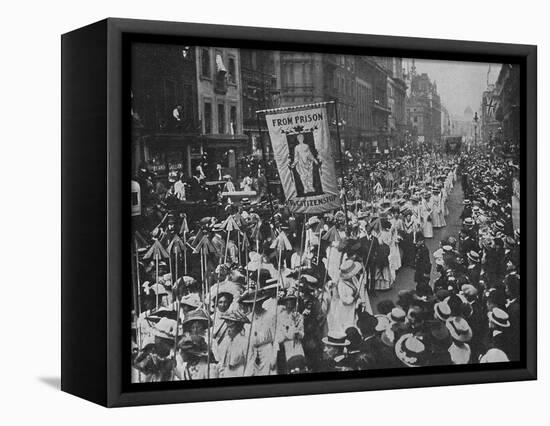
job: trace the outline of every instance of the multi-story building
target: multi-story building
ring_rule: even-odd
[[[498,101],[495,117],[501,124],[498,136],[499,141],[507,151],[518,151],[520,140],[520,107],[519,103],[520,95],[520,75],[519,66],[507,64],[503,64],[496,82],[496,94]]]
[[[407,91],[407,84],[405,81],[402,58],[392,57],[376,57],[376,61],[380,64],[387,74],[387,105],[390,109],[390,113],[388,117],[388,130],[390,137],[390,142],[392,147],[402,146],[405,141],[405,135],[407,124],[405,103]]]
[[[281,106],[288,106],[327,101],[337,101],[340,138],[342,147],[352,147],[357,140],[359,133],[357,125],[356,104],[357,90],[355,76],[355,59],[351,56],[303,52],[274,52],[274,65]],[[330,118],[333,140],[336,141],[336,122],[335,109],[329,106],[328,113]]]
[[[480,136],[483,142],[492,145],[496,140],[498,133],[499,133],[500,123],[496,118],[497,97],[495,84],[489,84],[487,90],[483,92],[481,106],[481,129]]]
[[[414,63],[411,72],[411,81],[410,94],[407,99],[407,114],[409,125],[413,134],[419,143],[425,143],[433,147],[439,146],[441,139],[441,102],[440,97],[437,91],[437,84],[431,81],[429,77],[426,73],[416,74]]]
[[[180,170],[189,175],[191,171],[191,160],[193,151],[199,144],[199,122],[197,105],[196,60],[194,48],[186,46],[147,44],[134,44],[132,51],[133,68],[131,81],[132,99],[132,146],[134,150],[132,154],[134,172],[142,161],[147,162],[150,168],[160,177],[164,177],[172,170]]]
[[[196,47],[196,80],[199,112],[201,127],[200,144],[192,154],[192,159],[198,162],[206,155],[208,167],[206,172],[213,175],[215,170],[215,164],[220,163],[225,171],[237,177],[239,164],[238,159],[249,151],[248,138],[243,132],[240,63],[240,50],[235,48],[208,47]]]
[[[267,128],[263,114],[257,115],[255,111],[273,108],[279,106],[279,90],[277,87],[277,80],[274,70],[274,52],[266,50],[258,50],[240,49],[241,71],[242,106],[243,126],[243,131],[249,139],[249,146],[252,152],[261,158],[262,139],[267,137]]]
[[[473,141],[474,137],[474,113],[471,107],[469,106],[465,108],[465,109],[462,115],[457,115],[453,116],[453,123],[452,136],[462,136],[469,141]]]

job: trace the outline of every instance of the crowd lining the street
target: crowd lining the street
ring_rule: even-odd
[[[520,315],[520,232],[513,228],[511,212],[512,176],[515,166],[499,156],[480,150],[447,155],[411,150],[398,157],[375,160],[345,152],[345,181],[340,180],[342,209],[318,215],[293,215],[281,200],[271,195],[262,169],[246,175],[245,187],[260,194],[254,201],[244,198],[238,203],[220,203],[216,215],[191,219],[184,212],[171,209],[179,194],[185,193],[185,183],[175,175],[160,192],[153,184],[154,177],[143,164],[137,178],[142,190],[142,216],[134,220],[132,382],[151,382],[268,375],[519,361]],[[445,227],[449,212],[449,198],[454,191],[464,191],[461,233],[443,239],[434,253],[430,253],[425,241],[434,237],[434,229]],[[383,297],[404,268],[414,268],[414,289],[402,289],[395,300]],[[200,199],[202,167],[194,172],[195,185],[186,194]],[[158,202],[169,207],[159,217]],[[375,294],[378,302],[374,307],[371,302]]]

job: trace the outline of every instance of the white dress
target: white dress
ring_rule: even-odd
[[[444,209],[440,195],[434,195],[432,198],[432,222],[433,228],[438,228],[445,227],[446,225]]]
[[[420,213],[422,229],[423,234],[425,238],[433,238],[432,212],[433,205],[431,199],[427,201],[424,199],[420,208]]]

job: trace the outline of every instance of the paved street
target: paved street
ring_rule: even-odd
[[[446,219],[447,223],[446,227],[438,229],[434,229],[434,237],[425,241],[430,252],[430,257],[432,261],[432,282],[436,276],[435,269],[435,265],[432,254],[438,248],[440,240],[450,235],[457,237],[461,228],[461,222],[460,217],[463,207],[463,194],[460,181],[457,181],[453,191],[450,195],[448,204],[449,214]],[[399,291],[405,289],[410,289],[415,288],[414,275],[414,268],[406,267],[398,271],[396,280],[390,290],[386,291],[378,291],[371,299],[371,304],[374,311],[376,311],[376,306],[379,301],[386,299],[396,300]]]

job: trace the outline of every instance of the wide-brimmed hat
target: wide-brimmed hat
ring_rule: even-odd
[[[174,320],[178,319],[177,318],[177,313],[175,310],[167,308],[168,307],[159,307],[159,308],[153,311],[147,318],[150,320],[154,321],[158,321],[162,318],[166,318]]]
[[[509,362],[509,359],[506,353],[500,349],[496,348],[490,348],[484,355],[480,357],[479,362],[480,363],[490,363],[505,362]]]
[[[501,328],[506,328],[510,327],[509,315],[503,310],[499,308],[494,308],[487,314],[490,322]]]
[[[474,220],[470,217],[468,217],[463,220],[463,225],[468,226],[473,226],[475,224]]]
[[[239,303],[249,304],[253,304],[255,300],[257,304],[266,300],[272,296],[272,292],[273,288],[269,288],[261,288],[257,290],[251,288],[250,290],[244,292],[239,299]]]
[[[233,309],[235,310],[229,310],[221,314],[220,317],[222,319],[228,321],[243,323],[250,323],[250,321],[246,315],[241,311],[237,309]]]
[[[477,288],[471,284],[463,284],[461,288],[461,292],[467,299],[471,299],[475,298],[476,295],[477,297],[478,292]]]
[[[341,332],[333,332],[329,331],[328,335],[326,337],[322,338],[322,342],[326,345],[331,346],[338,346],[340,347],[347,346],[351,343],[350,342],[346,337],[347,337],[345,333]]]
[[[378,332],[382,332],[386,330],[390,325],[390,321],[388,317],[386,315],[378,314],[379,315],[375,315],[376,321],[377,319],[377,323],[375,326],[375,331]]]
[[[467,253],[467,258],[471,261],[477,263],[481,262],[480,261],[480,256],[477,252],[472,250]]]
[[[498,231],[499,231],[503,232],[505,228],[505,224],[500,221],[496,221],[493,226]]]
[[[180,300],[180,304],[186,305],[194,308],[198,308],[201,304],[201,301],[199,295],[195,293],[190,293],[190,294],[183,296]]]
[[[159,320],[159,322],[151,329],[153,336],[166,339],[174,339],[176,334],[177,326],[177,322],[178,321],[164,317]]]
[[[360,263],[352,261],[353,260],[347,260],[342,263],[342,264],[340,268],[340,277],[345,280],[350,279],[361,271],[362,266]]]
[[[191,311],[187,314],[182,322],[182,326],[192,321],[200,321],[205,322],[209,324],[211,320],[210,316],[202,309],[198,309]]]
[[[392,327],[389,327],[381,333],[380,338],[382,342],[385,346],[392,347],[394,346],[395,340],[395,332],[390,328]]]
[[[446,321],[450,318],[451,314],[451,310],[447,302],[443,301],[442,302],[436,303],[434,306],[434,314],[435,318],[440,320],[441,321],[445,322]]]
[[[391,311],[387,316],[391,323],[393,323],[404,322],[406,318],[406,312],[402,309],[398,307],[394,307]]]
[[[471,329],[467,321],[461,317],[450,317],[446,322],[447,327],[453,339],[459,342],[467,342],[471,340],[473,334]]]
[[[395,352],[398,359],[407,366],[412,367],[418,367],[424,365],[426,362],[425,351],[426,353],[426,347],[422,341],[411,333],[407,333],[399,338],[395,345]]]

